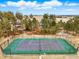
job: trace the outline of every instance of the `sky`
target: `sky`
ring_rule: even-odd
[[[42,15],[47,13],[48,14],[62,15],[79,15],[79,0],[0,0],[0,11],[12,11],[14,13],[19,12],[23,14],[30,15],[30,14],[37,15]]]

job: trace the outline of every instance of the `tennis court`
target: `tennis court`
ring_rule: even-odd
[[[77,53],[77,50],[70,44],[64,39],[58,38],[18,38],[14,40],[7,46],[7,47],[3,49],[3,53],[6,54],[73,54]]]

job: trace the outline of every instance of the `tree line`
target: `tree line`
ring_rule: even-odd
[[[24,15],[18,12],[17,11],[14,15],[11,11],[5,12],[1,12],[0,10],[0,36],[8,35],[12,35],[10,34],[15,32],[18,31],[18,30],[16,26],[16,23],[18,19],[20,22],[21,27],[25,28],[21,31],[39,31],[40,34],[56,34],[59,30],[61,28],[67,32],[70,31],[74,32],[72,33],[74,34],[78,34],[79,32],[79,16],[76,16],[69,20],[65,23],[64,21],[63,23],[61,19],[57,24],[56,20],[56,16],[54,15],[52,15],[44,14],[42,20],[41,18],[41,22],[38,21],[32,14],[28,16],[29,15]]]

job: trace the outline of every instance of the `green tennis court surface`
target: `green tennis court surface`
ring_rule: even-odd
[[[73,54],[77,53],[77,50],[65,40],[60,38],[56,39],[57,38],[50,38],[52,39],[46,38],[18,38],[16,39],[12,42],[5,48],[4,48],[3,52],[5,53],[3,54]]]

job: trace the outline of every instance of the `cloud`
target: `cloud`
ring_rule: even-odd
[[[62,11],[60,12],[64,12],[61,14],[66,14],[69,15],[67,14],[71,15],[75,15],[79,14],[78,11],[78,9],[74,8],[65,8],[60,10]]]
[[[79,6],[79,3],[66,3],[63,5],[68,6]]]
[[[6,5],[4,4],[0,4],[0,7],[6,7]]]
[[[59,6],[63,5],[63,3],[57,0],[52,0],[48,2],[45,2],[41,5],[46,6]]]
[[[44,9],[48,8],[47,9],[52,7],[53,6],[61,6],[63,4],[61,2],[57,0],[53,0],[46,2],[46,1],[42,3],[41,4],[36,2],[37,1],[30,2],[32,1],[27,1],[21,0],[17,2],[9,1],[7,3],[8,6],[20,7],[21,9],[19,10],[22,10],[26,8],[31,8],[42,9],[40,8]]]
[[[48,9],[52,9],[52,7],[51,6],[47,7],[43,6],[41,7],[37,7],[33,9],[41,10]]]
[[[64,11],[68,14],[75,15],[77,15],[78,11],[79,10],[72,8],[74,9],[67,9]]]
[[[77,11],[75,9],[66,9],[66,11],[70,12]]]
[[[17,3],[16,2],[8,1],[7,4],[7,6],[14,6],[18,7]]]
[[[21,7],[28,6],[32,7],[36,5],[36,1],[32,2],[29,1],[27,2],[23,0],[21,0],[17,2],[9,1],[8,0],[7,5],[10,6]]]
[[[17,10],[22,10],[27,9],[25,7],[21,7]]]

